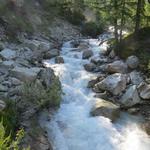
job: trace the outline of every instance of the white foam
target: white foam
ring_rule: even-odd
[[[89,61],[81,59],[82,52],[71,51],[70,41],[64,44],[62,51],[62,55],[64,58],[65,64],[55,64],[51,61],[46,61],[45,64],[54,68],[55,72],[60,78],[62,85],[64,94],[62,103],[58,111],[52,120],[46,124],[50,137],[53,137],[53,145],[54,150],[134,150],[150,150],[150,140],[146,134],[142,132],[136,123],[131,121],[128,125],[121,124],[117,125],[111,123],[111,122],[108,118],[100,117],[90,117],[89,113],[95,99],[93,95],[92,91],[86,88],[88,82],[92,77],[97,75],[89,73],[84,70],[83,65]],[[99,47],[97,39],[90,39],[89,42],[95,54],[98,54],[101,49],[103,50],[107,48],[107,44],[105,43]],[[75,53],[77,56],[79,57],[75,57]]]

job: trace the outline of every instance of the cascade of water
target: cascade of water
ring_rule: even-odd
[[[125,117],[128,119],[123,119],[123,123],[112,124],[108,118],[102,117],[90,117],[89,113],[95,99],[92,91],[86,88],[89,80],[96,75],[85,71],[83,65],[89,62],[89,60],[82,60],[82,52],[76,51],[72,51],[73,49],[69,41],[63,45],[61,54],[65,60],[65,64],[54,64],[53,61],[49,61],[45,62],[46,65],[52,67],[55,71],[55,72],[59,77],[61,81],[64,94],[62,103],[58,111],[54,116],[51,121],[46,124],[48,132],[52,138],[53,142],[54,150],[134,150],[150,150],[150,140],[146,134],[140,130],[137,123],[133,119],[129,119],[129,117]],[[84,40],[89,43],[93,51],[95,56],[98,56],[100,51],[106,50],[107,46],[106,42],[99,46],[99,40],[95,39]]]

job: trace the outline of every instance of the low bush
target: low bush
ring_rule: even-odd
[[[67,10],[69,11],[64,11],[63,15],[67,21],[68,20],[71,24],[76,25],[81,25],[85,20],[85,16],[81,13],[83,12],[79,11],[73,10],[75,11]]]
[[[29,83],[28,82],[24,84],[22,92],[24,102],[25,101],[27,101],[41,108],[46,107],[52,106],[56,107],[60,105],[61,95],[62,91],[61,93],[61,88],[60,83],[58,78],[55,78],[55,79],[52,84],[51,87],[47,88],[46,88],[42,85],[40,81],[39,82],[35,82]]]
[[[11,135],[6,135],[6,130],[7,130],[3,124],[4,123],[0,122],[0,150],[17,150],[21,149],[19,147],[19,145],[21,141],[24,136],[24,131],[22,129],[18,131],[14,140],[12,139]],[[30,148],[26,149],[26,150],[30,150],[28,149]],[[23,150],[25,150],[24,148]]]
[[[104,30],[103,25],[93,22],[89,22],[85,23],[82,27],[82,31],[81,31],[83,35],[88,36],[90,36],[94,38],[98,36],[96,35],[100,35]]]
[[[11,100],[5,100],[6,104],[6,108],[4,110],[0,112],[0,120],[3,120],[3,124],[6,128],[6,134],[7,136],[11,133],[12,136],[14,136],[15,132],[18,127],[18,113],[17,108],[15,102],[14,102]]]

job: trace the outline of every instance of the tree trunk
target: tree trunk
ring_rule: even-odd
[[[137,5],[136,13],[135,24],[135,32],[137,32],[140,28],[141,17],[142,5],[142,0],[138,0]]]
[[[117,13],[118,9],[117,0],[114,0],[114,12],[115,10],[114,19],[114,31],[116,43],[117,45],[119,43],[119,39],[118,30],[118,18]]]

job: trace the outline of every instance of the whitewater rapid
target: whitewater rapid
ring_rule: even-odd
[[[72,47],[71,42],[66,42],[62,48],[61,55],[64,59],[65,63],[63,64],[55,64],[53,60],[43,62],[48,67],[52,67],[54,70],[56,75],[58,75],[62,84],[63,93],[62,98],[62,102],[60,107],[51,120],[46,122],[45,126],[48,132],[50,141],[52,142],[53,148],[55,150],[150,150],[150,140],[148,136],[141,130],[135,118],[126,114],[122,114],[121,118],[118,122],[114,124],[107,118],[101,116],[97,117],[90,117],[89,113],[95,101],[94,94],[91,90],[87,88],[88,81],[97,76],[96,74],[85,71],[83,65],[89,62],[91,60],[82,60],[82,52]],[[99,46],[99,40],[95,39],[84,40],[89,43],[91,51],[92,49],[95,56],[98,57],[100,52],[103,53],[107,48],[107,44],[106,42]]]

